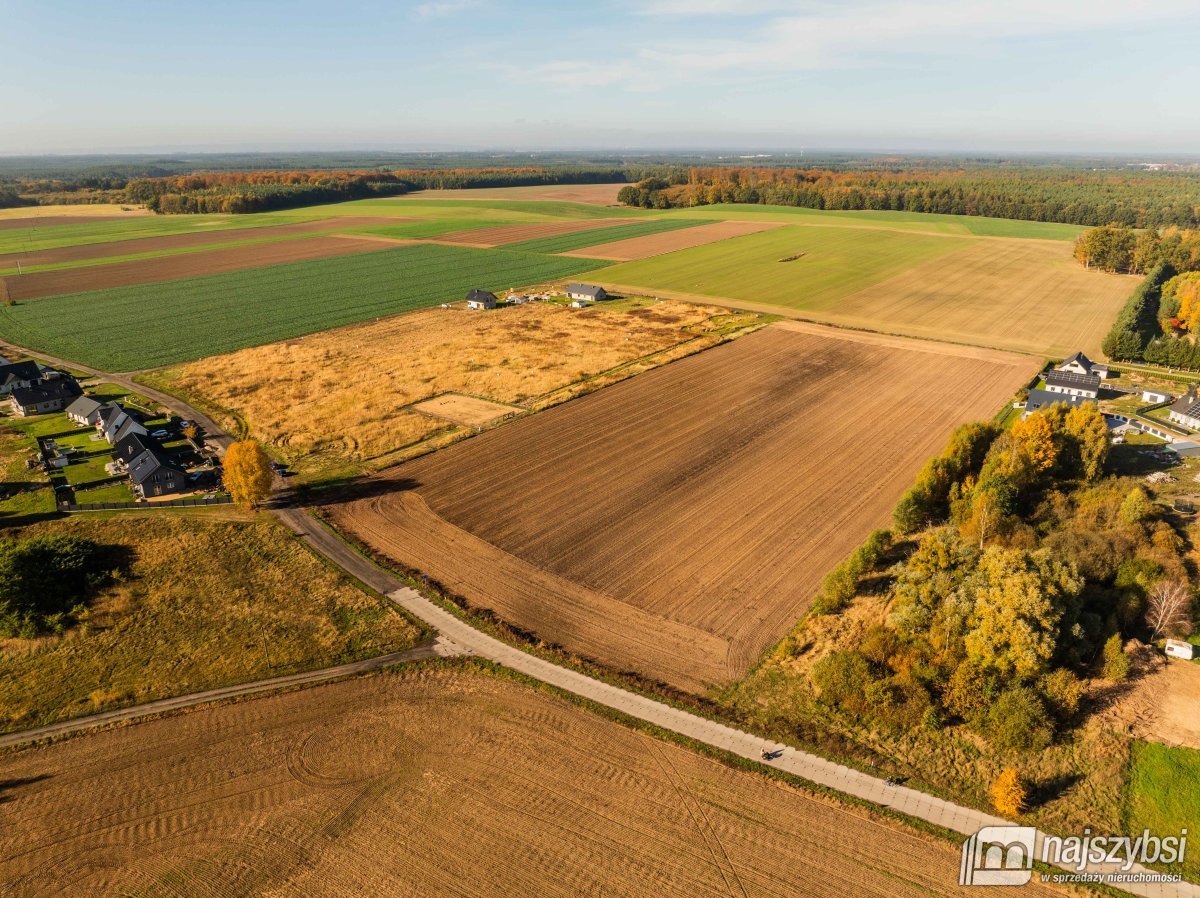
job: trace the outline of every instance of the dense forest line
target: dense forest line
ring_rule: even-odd
[[[622,203],[649,208],[668,208],[730,203],[766,204],[828,210],[868,210],[955,214],[1089,225],[1115,224],[1139,228],[1175,226],[1187,228],[1200,226],[1200,174],[1183,172],[1117,171],[1086,171],[1055,168],[922,170],[855,170],[709,167],[671,170],[622,189],[619,198]]]
[[[552,168],[490,168],[332,171],[328,170],[215,172],[128,179],[113,175],[82,176],[70,179],[21,179],[0,187],[0,207],[36,204],[116,202],[144,204],[153,211],[164,213],[246,213],[399,194],[418,189],[451,189],[577,183],[618,182],[627,179],[623,169],[561,166]]]

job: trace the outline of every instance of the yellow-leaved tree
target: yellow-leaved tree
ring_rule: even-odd
[[[1006,817],[1017,817],[1025,810],[1027,799],[1027,792],[1015,768],[1005,768],[992,786],[990,792],[997,812]]]
[[[233,443],[226,452],[224,459],[224,486],[237,504],[252,508],[270,495],[273,477],[268,456],[259,443],[253,440],[247,440]]]

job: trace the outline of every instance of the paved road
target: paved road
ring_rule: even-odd
[[[327,560],[382,594],[441,634],[443,652],[474,654],[632,717],[755,762],[764,763],[808,781],[968,836],[985,826],[1008,824],[1006,820],[902,786],[890,786],[881,779],[790,747],[765,743],[762,738],[604,683],[529,654],[481,632],[409,588],[391,574],[357,553],[303,510],[285,507],[274,510],[280,520]],[[109,381],[129,386],[203,426],[212,440],[226,444],[229,439],[211,419],[176,398],[136,385],[126,377],[93,371]],[[1200,898],[1200,886],[1192,884],[1125,883],[1122,889],[1145,898]],[[201,694],[191,704],[277,688],[293,677]],[[170,710],[170,701],[115,712],[88,720],[96,724]],[[374,664],[375,668],[394,661],[376,659],[342,667]],[[325,679],[359,671],[319,672]],[[775,751],[772,761],[762,762],[764,748]],[[1105,865],[1088,865],[1088,872],[1105,872]],[[82,370],[82,366],[61,360],[52,361]],[[1037,852],[1040,856],[1043,833],[1037,833]],[[84,721],[75,721],[60,725],[68,730]],[[1137,865],[1133,872],[1150,873]]]
[[[132,707],[64,721],[38,728],[0,736],[0,749],[48,738],[65,736],[108,725],[221,700],[268,692],[299,685],[309,685],[343,677],[365,673],[404,662],[468,654],[467,650],[439,635],[411,649],[332,667],[288,675],[159,700]]]

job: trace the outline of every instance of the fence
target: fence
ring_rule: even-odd
[[[221,505],[232,504],[232,499],[226,495],[210,497],[190,498],[149,502],[109,502],[80,504],[64,501],[59,503],[60,511],[70,512],[133,509],[143,510],[161,508],[188,507]]]

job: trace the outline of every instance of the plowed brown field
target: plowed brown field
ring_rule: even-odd
[[[562,255],[598,259],[621,261],[632,261],[768,230],[782,226],[776,222],[725,221],[590,246],[576,251],[562,253]]]
[[[900,898],[957,895],[958,850],[901,826],[651,738],[524,685],[473,671],[426,668],[348,681],[148,722],[0,757],[0,893],[13,897],[130,895],[390,898],[394,896],[615,896]],[[1050,894],[1032,886],[1021,895]]]
[[[449,233],[436,237],[437,242],[483,247],[491,247],[571,233],[633,223],[637,219],[608,219],[571,220],[497,226]]]
[[[270,239],[341,230],[349,228],[409,221],[413,219],[376,217],[346,217],[274,226],[228,229],[132,239],[40,250],[32,253],[0,254],[0,268],[13,267],[18,261],[24,266],[62,263],[154,252],[167,252],[177,249],[235,243],[240,241]]]
[[[893,502],[958,423],[993,414],[1038,367],[1035,359],[997,352],[828,329],[788,321],[404,465],[374,479],[370,495],[331,507],[335,521],[387,555],[446,584],[474,604],[573,651],[689,690],[739,677],[804,613],[822,577],[874,528],[887,524]]]
[[[172,280],[300,261],[383,250],[385,246],[376,240],[331,236],[316,236],[265,244],[254,244],[100,265],[30,273],[3,279],[13,300],[26,300],[49,296]]]

